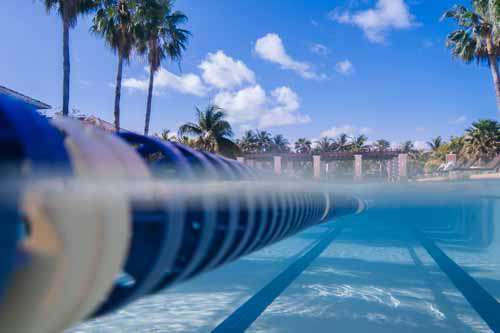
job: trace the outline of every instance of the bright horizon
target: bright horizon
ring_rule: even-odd
[[[456,27],[452,22],[439,22],[441,14],[457,2],[470,7],[470,1],[393,0],[326,2],[297,1],[284,8],[278,0],[255,3],[246,2],[177,0],[176,8],[185,12],[191,21],[185,27],[194,33],[180,67],[166,62],[157,77],[151,124],[151,134],[167,128],[175,131],[180,124],[194,119],[194,105],[202,107],[212,101],[226,109],[238,138],[244,129],[258,128],[285,135],[292,142],[301,136],[311,139],[341,134],[365,134],[373,141],[382,137],[396,144],[411,139],[419,146],[431,138],[440,135],[447,139],[452,135],[460,135],[471,122],[480,118],[498,119],[491,75],[487,66],[467,65],[453,58],[443,44],[447,34]],[[0,15],[0,27],[9,33],[3,37],[0,68],[4,75],[0,84],[51,104],[56,109],[61,107],[62,61],[62,44],[61,19],[54,13],[47,15],[41,1],[17,3],[7,0]],[[77,28],[71,31],[71,107],[112,122],[117,58],[101,39],[89,32],[90,16],[80,19]],[[147,72],[145,60],[134,58],[124,71],[124,86],[122,96],[122,127],[142,133],[145,112]]]

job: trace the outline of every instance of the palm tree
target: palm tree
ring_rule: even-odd
[[[256,139],[257,151],[261,153],[269,152],[271,148],[272,144],[272,138],[271,134],[267,131],[263,130],[256,130]]]
[[[391,145],[390,142],[384,139],[379,139],[373,144],[373,148],[377,151],[382,152],[388,151]]]
[[[255,153],[257,149],[257,139],[255,133],[251,130],[247,130],[242,137],[242,138],[237,140],[237,143],[241,151],[246,154]]]
[[[500,153],[500,123],[494,120],[480,120],[476,122],[473,122],[471,127],[466,130],[464,149],[464,151],[468,158],[485,162],[492,159]]]
[[[120,110],[121,88],[123,68],[123,62],[128,61],[133,50],[137,35],[137,27],[134,22],[134,17],[136,9],[136,2],[133,0],[101,0],[99,8],[93,20],[91,30],[95,33],[104,37],[106,42],[118,56],[118,64],[115,88],[114,121],[115,128],[118,132],[120,128]]]
[[[69,112],[70,78],[70,65],[69,42],[69,30],[76,25],[78,16],[91,12],[96,6],[96,0],[43,0],[47,11],[56,10],[62,19],[63,27],[63,107],[62,112],[63,116],[68,116]]]
[[[280,153],[287,153],[290,151],[289,142],[282,134],[277,134],[279,135],[275,135],[272,139],[271,149],[273,152]]]
[[[186,48],[190,32],[179,27],[179,25],[186,23],[188,19],[186,15],[179,11],[173,11],[174,0],[139,0],[137,11],[137,22],[139,23],[141,31],[141,38],[138,39],[138,50],[140,54],[147,55],[149,66],[149,81],[147,102],[145,120],[144,134],[148,136],[150,122],[154,81],[154,77],[156,73],[160,68],[162,61],[167,58],[175,61],[180,62],[183,52]]]
[[[347,134],[343,133],[341,134],[340,134],[335,142],[336,144],[336,150],[339,151],[349,151],[350,149],[350,143],[349,145],[350,138]]]
[[[406,141],[402,144],[401,149],[404,153],[409,154],[414,152],[415,150],[415,146],[413,142],[414,141],[409,140],[407,141]]]
[[[299,138],[295,143],[294,145],[295,149],[296,152],[300,154],[310,154],[312,150],[312,145],[311,141],[305,138]]]
[[[364,135],[360,135],[353,138],[352,139],[351,146],[351,150],[355,152],[361,152],[366,151],[368,147],[366,144],[368,137]]]
[[[439,149],[444,143],[441,136],[437,136],[439,137],[436,137],[427,142],[427,144],[432,151],[435,152],[439,150]]]
[[[314,149],[314,152],[319,154],[321,153],[325,153],[334,151],[335,145],[335,144],[331,138],[327,137],[322,137],[321,139],[315,142],[316,145]]]
[[[498,60],[500,56],[500,3],[498,0],[472,0],[473,11],[461,5],[457,5],[450,10],[444,13],[443,19],[450,18],[455,20],[460,28],[448,35],[446,43],[447,47],[451,49],[452,55],[468,63],[475,61],[478,63],[487,62],[489,65],[493,79],[497,102],[497,107],[500,112],[500,75],[498,67]]]
[[[156,133],[154,136],[162,140],[167,141],[171,141],[172,139],[171,131],[169,129],[165,129],[160,133]]]
[[[226,115],[223,109],[216,105],[210,104],[203,111],[196,107],[197,119],[196,123],[189,122],[181,126],[178,131],[178,137],[191,136],[195,137],[196,143],[200,148],[211,152],[224,154],[225,155],[234,155],[234,153],[238,151],[238,147],[234,142],[230,140],[233,134],[231,126],[225,119]]]

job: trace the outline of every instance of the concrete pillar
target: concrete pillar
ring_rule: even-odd
[[[457,161],[457,155],[453,153],[451,153],[446,155],[446,162],[449,163],[450,163],[450,162],[455,164]]]
[[[398,167],[399,173],[398,171],[399,180],[402,181],[406,180],[408,176],[408,155],[406,154],[399,154],[398,157]]]
[[[280,156],[274,156],[274,173],[277,175],[281,175],[282,173],[282,157]]]
[[[320,179],[321,177],[321,156],[319,155],[314,155],[313,158],[313,173],[314,179]]]
[[[354,180],[357,181],[362,181],[363,176],[362,173],[362,155],[358,154],[357,154],[355,155],[354,156]]]
[[[391,159],[386,161],[387,175],[387,180],[390,182],[392,180],[393,172],[393,160]]]
[[[237,161],[243,164],[245,164],[245,158],[243,157],[237,157]]]

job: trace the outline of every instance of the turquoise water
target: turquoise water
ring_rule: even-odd
[[[339,189],[355,193],[368,201],[370,207],[365,214],[317,226],[289,239],[262,250],[219,269],[134,304],[113,315],[77,326],[68,332],[209,332],[231,321],[241,324],[250,317],[248,332],[446,332],[490,332],[496,317],[500,317],[496,307],[500,298],[500,182],[479,183],[475,182],[442,185],[370,186]],[[303,264],[307,256],[311,257],[310,264]],[[317,256],[310,256],[313,251],[318,251]]]

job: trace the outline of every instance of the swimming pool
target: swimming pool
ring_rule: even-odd
[[[418,185],[414,184],[386,186],[374,185],[338,188],[355,193],[368,201],[369,208],[365,214],[334,221],[308,229],[296,236],[259,251],[221,268],[133,304],[113,315],[79,325],[67,332],[185,332],[240,331],[248,327],[248,332],[328,332],[335,331],[368,332],[409,332],[425,330],[429,332],[489,332],[495,326],[500,296],[500,182],[463,182],[455,183]]]

